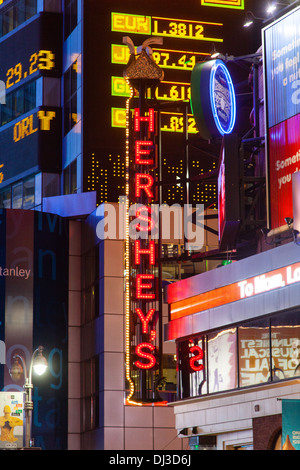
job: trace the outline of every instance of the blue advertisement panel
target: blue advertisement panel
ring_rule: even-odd
[[[294,399],[289,399],[285,400],[282,400],[282,450],[300,450],[300,400]]]
[[[267,104],[267,127],[269,128],[295,115],[300,112],[300,8],[297,8],[276,22],[264,29],[264,43]]]
[[[69,266],[68,259],[68,221],[54,214],[35,212],[35,218],[34,269],[35,273],[34,284],[34,298],[33,345],[42,344],[47,352],[48,370],[47,380],[40,379],[35,390],[34,403],[36,411],[33,416],[33,434],[35,438],[35,446],[45,449],[62,450],[67,449],[67,433],[68,411],[66,400],[68,393],[68,273]]]
[[[33,351],[41,345],[44,349],[43,354],[49,364],[46,371],[41,377],[33,372],[32,378],[33,386],[32,395],[33,407],[31,436],[34,440],[33,445],[44,450],[67,450],[68,409],[67,405],[68,387],[68,340],[67,331],[68,295],[68,221],[55,215],[32,211],[7,209],[0,211],[0,345],[5,344],[5,360],[1,362],[0,355],[0,390],[12,395],[16,392],[22,392],[25,379],[23,364],[21,375],[11,376],[10,372],[17,356],[23,358],[28,373]],[[0,402],[0,416],[3,410]]]

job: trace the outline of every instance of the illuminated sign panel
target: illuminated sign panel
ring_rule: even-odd
[[[236,118],[236,106],[235,93],[230,74],[225,64],[220,60],[214,60],[203,63],[196,64],[191,75],[191,100],[192,110],[201,136],[205,139],[210,139],[219,135],[230,134],[233,130]]]
[[[197,313],[208,309],[213,308],[263,293],[296,283],[300,282],[300,262],[295,264],[266,273],[228,285],[198,295],[193,297],[178,301],[172,303],[172,298],[169,299],[170,307],[170,318],[173,320]]]
[[[244,9],[244,0],[201,0],[201,5],[206,6],[210,6],[222,8],[242,9]]]
[[[264,46],[265,62],[267,109],[267,122],[269,128],[295,115],[300,112],[299,66],[300,62],[300,9],[298,8],[273,24],[268,27],[264,30]]]
[[[1,148],[0,163],[0,185],[16,175],[33,168],[43,171],[58,172],[61,167],[61,130],[62,122],[61,109],[57,108],[44,107],[36,108],[36,81],[40,76],[55,77],[61,77],[62,69],[62,22],[61,15],[41,13],[38,18],[16,31],[1,42],[0,53],[0,80],[5,83],[6,93],[6,105],[1,106],[0,144]]]
[[[158,366],[159,351],[157,345],[159,341],[156,328],[159,312],[157,308],[159,297],[157,285],[158,278],[154,271],[157,266],[157,251],[155,242],[151,238],[151,231],[155,223],[152,217],[151,203],[155,201],[153,171],[156,165],[155,132],[156,128],[154,109],[149,108],[145,111],[140,108],[134,108],[133,118],[129,113],[129,101],[128,99],[127,132],[128,137],[127,146],[127,172],[133,184],[127,178],[127,192],[128,202],[127,213],[128,221],[126,237],[126,297],[126,322],[128,326],[126,330],[126,373],[127,379],[130,384],[130,392],[126,402],[130,404],[140,404],[151,400],[151,392],[149,385],[155,378],[155,370]],[[133,369],[141,371],[138,376],[132,377]],[[139,391],[140,380],[144,383],[143,389]],[[130,163],[130,154],[133,154],[133,164]],[[129,200],[134,202],[133,209],[129,205]],[[134,135],[131,146],[129,135]],[[131,348],[134,344],[134,354]],[[153,375],[144,375],[148,372]]]
[[[7,38],[1,43],[0,52],[0,80],[4,81],[6,85],[6,89],[10,92],[12,88],[19,86],[40,75],[54,76],[57,77],[61,76],[62,64],[62,58],[61,37],[62,39],[61,17],[55,14],[51,15],[43,14],[34,21]]]
[[[161,116],[162,118],[161,131],[164,132],[183,133],[184,126],[182,113],[161,112]],[[111,118],[113,127],[126,128],[126,110],[122,108],[112,108],[112,113]],[[188,133],[193,134],[198,134],[194,117],[190,114],[188,116]]]
[[[239,163],[238,153],[239,151],[237,135],[233,134],[224,136],[221,151],[218,176],[218,223],[219,245],[221,249],[227,250],[235,248],[236,239],[240,223],[239,221],[240,217],[239,192]]]
[[[293,218],[292,195],[292,173],[299,171],[298,156],[300,145],[299,133],[300,93],[299,71],[300,57],[300,9],[297,8],[263,30],[266,101],[266,120],[268,137],[267,142],[267,152],[268,160],[270,227],[274,228],[284,225],[286,216]]]
[[[17,353],[24,358],[27,364],[27,358],[31,358],[35,345],[43,344],[48,364],[48,372],[40,378],[34,374],[33,400],[37,399],[35,410],[39,413],[32,417],[32,434],[35,440],[35,446],[45,450],[67,450],[68,422],[68,409],[64,406],[68,391],[68,327],[67,320],[68,298],[68,280],[69,222],[57,215],[27,210],[1,209],[0,216],[0,338],[6,344],[6,364],[1,363],[0,376],[0,387],[8,393],[17,390],[22,390],[24,379],[23,373],[19,381],[14,381],[9,372],[13,363],[13,358]],[[1,447],[8,447],[7,439],[3,439],[5,432],[1,434]],[[17,429],[12,426],[8,428],[10,436],[18,434]],[[16,416],[17,399],[11,408],[12,416]],[[1,420],[4,415],[1,407]],[[11,447],[15,441],[10,441]],[[53,406],[55,402],[55,414]]]
[[[299,137],[300,119],[300,114],[297,115],[269,129],[269,176],[270,210],[270,217],[272,222],[272,226],[281,226],[286,224],[285,218],[289,217],[293,218],[292,178],[293,173],[300,171],[300,141]]]
[[[223,25],[221,22],[198,21],[174,18],[156,16],[136,15],[124,13],[111,12],[111,31],[132,34],[142,34],[146,36],[157,36],[176,41],[180,40],[180,43],[188,45],[188,41],[208,43],[223,43],[222,31]],[[203,48],[203,52],[194,52],[188,49],[170,49],[153,47],[153,60],[163,69],[177,70],[184,72],[190,72],[198,60],[203,60],[210,55],[210,51],[207,51],[207,46]],[[184,74],[186,81],[174,80],[163,81],[159,86],[156,92],[157,99],[164,101],[178,101],[182,100],[186,101],[190,99],[189,75]],[[127,64],[130,53],[128,48],[120,44],[111,44],[111,60],[113,64]],[[121,77],[112,77],[112,85],[111,92],[112,96],[128,96],[129,91],[123,78],[123,87]],[[163,130],[169,132],[181,132],[180,125],[173,119],[169,125],[165,123]],[[118,112],[118,121],[112,116],[111,122],[113,127],[124,127],[120,125],[120,113]],[[116,114],[113,110],[111,114]]]
[[[156,92],[158,101],[155,107],[162,111],[161,144],[163,179],[168,180],[182,175],[183,151],[179,149],[182,144],[184,102],[187,106],[191,144],[189,151],[189,173],[192,178],[200,173],[208,173],[216,168],[216,162],[210,160],[193,145],[199,134],[189,105],[190,87],[190,75],[196,64],[209,58],[214,47],[221,52],[241,55],[249,50],[246,37],[243,41],[237,42],[231,26],[237,20],[242,21],[244,13],[240,11],[201,5],[201,0],[191,0],[183,6],[170,0],[152,0],[148,3],[132,0],[128,6],[120,0],[104,1],[100,2],[85,2],[84,9],[85,32],[83,73],[88,77],[90,86],[83,89],[84,109],[86,128],[88,132],[83,136],[85,153],[83,182],[84,190],[90,190],[91,186],[89,182],[92,177],[98,178],[101,196],[98,202],[117,202],[120,194],[124,195],[125,180],[121,176],[124,172],[125,165],[122,151],[126,124],[125,102],[129,91],[124,78],[122,83],[123,72],[130,56],[130,49],[123,44],[123,37],[128,36],[134,43],[136,58],[144,41],[148,39],[163,38],[163,43],[159,45],[150,43],[154,61],[166,73],[163,82],[159,84]],[[202,183],[191,180],[189,193],[192,203],[204,202],[202,196],[210,206],[216,199],[216,185],[212,184],[208,190],[203,190]],[[184,192],[183,185],[171,185],[162,188],[164,202],[183,203]],[[101,18],[102,27],[97,29],[94,25],[95,17]],[[93,160],[103,163],[93,172]],[[115,185],[107,184],[111,180],[115,181]],[[106,128],[109,121],[110,129]],[[180,107],[175,106],[179,101]]]
[[[51,108],[41,107],[22,118],[13,122],[0,132],[0,144],[1,150],[0,163],[2,176],[0,180],[0,188],[2,183],[18,174],[33,168],[39,169],[41,171],[58,172],[61,166],[61,135],[62,117],[60,108]],[[16,165],[16,154],[18,157]]]
[[[212,31],[218,27],[222,27],[222,23],[205,22],[181,19],[157,17],[149,17],[141,15],[134,15],[123,13],[112,13],[112,31],[117,31],[127,33],[144,34],[142,35],[150,36],[171,37],[185,39],[193,39],[203,41],[208,41],[223,42],[223,39],[219,37],[210,37]]]

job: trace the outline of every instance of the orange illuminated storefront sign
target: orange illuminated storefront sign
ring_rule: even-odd
[[[170,309],[171,321],[212,308],[225,305],[236,301],[244,299],[263,293],[300,282],[300,263],[296,263],[291,265],[244,280],[209,291],[186,299],[171,303]]]

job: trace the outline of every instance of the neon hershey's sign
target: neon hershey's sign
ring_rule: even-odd
[[[127,379],[130,384],[130,392],[127,398],[128,403],[139,404],[146,401],[151,401],[150,397],[153,396],[153,389],[159,364],[159,341],[157,329],[159,315],[158,264],[157,245],[151,237],[152,230],[155,225],[155,221],[151,211],[151,205],[155,200],[155,178],[154,174],[156,166],[155,119],[154,108],[134,108],[133,116],[128,122],[128,138],[130,134],[127,159],[128,167],[128,175],[127,198],[133,204],[128,211],[128,220],[126,242],[127,270],[127,287],[126,318],[127,322],[126,335],[126,357]]]

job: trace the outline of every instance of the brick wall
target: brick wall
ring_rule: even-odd
[[[253,419],[253,444],[254,450],[272,450],[277,437],[281,431],[282,425],[282,417],[281,413],[276,415],[266,416]]]

